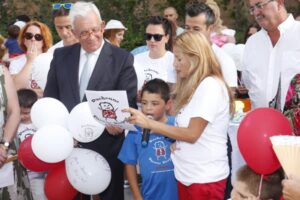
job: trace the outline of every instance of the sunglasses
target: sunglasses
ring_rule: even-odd
[[[154,34],[146,33],[145,36],[145,40],[150,41],[152,38],[152,36],[154,40],[158,42],[162,40],[162,37],[165,35],[159,34]]]
[[[62,7],[66,9],[71,9],[71,8],[73,4],[71,3],[56,3],[52,4],[52,6],[53,10],[57,10],[61,8]]]
[[[43,36],[40,34],[34,34],[29,32],[25,32],[27,33],[24,33],[24,38],[28,40],[30,40],[34,37],[36,41],[42,41],[43,40]]]

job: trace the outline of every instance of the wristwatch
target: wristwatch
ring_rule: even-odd
[[[5,149],[8,150],[10,145],[10,143],[6,141],[2,140],[0,144],[2,144]]]

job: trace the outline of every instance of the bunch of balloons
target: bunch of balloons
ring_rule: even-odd
[[[73,199],[78,192],[91,195],[100,193],[106,189],[110,182],[111,176],[110,168],[106,160],[99,154],[91,150],[79,148],[74,148],[74,139],[83,143],[93,141],[100,137],[105,127],[96,121],[92,115],[87,102],[79,104],[69,113],[65,106],[59,101],[53,98],[46,97],[38,100],[33,106],[31,110],[31,116],[32,122],[37,128],[37,132],[32,136],[26,138],[20,145],[18,152],[19,160],[24,167],[32,171],[39,172],[48,172],[45,182],[45,194],[49,200],[64,199],[64,200]]]

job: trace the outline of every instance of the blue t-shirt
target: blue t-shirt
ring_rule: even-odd
[[[144,200],[177,200],[178,198],[177,185],[174,174],[174,167],[170,157],[170,145],[175,141],[162,135],[153,133],[150,134],[148,145],[146,147],[142,146],[141,139],[142,141],[142,129],[139,127],[137,127],[138,131],[136,132],[130,131],[126,137],[118,157],[122,162],[126,164],[133,165],[139,164],[140,168],[140,172],[142,177],[142,183],[141,192]],[[174,117],[168,116],[167,124],[174,125]]]
[[[7,49],[8,49],[9,55],[14,54],[23,54],[23,51],[20,49],[17,39],[8,38],[5,43],[6,44],[4,44]]]

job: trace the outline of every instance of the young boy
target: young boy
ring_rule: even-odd
[[[262,183],[261,188],[259,188],[260,185],[261,175],[256,173],[250,168],[247,165],[243,166],[237,171],[236,182],[234,183],[234,187],[231,194],[231,199],[234,200],[246,199],[261,200],[280,200],[282,193],[282,187],[281,182],[284,177],[283,169],[279,169],[273,173],[268,175],[264,175]],[[259,195],[259,189],[260,191],[260,198]]]
[[[142,134],[143,130],[139,127],[137,127],[138,131],[136,132],[130,131],[126,137],[118,157],[125,165],[127,176],[135,200],[139,199],[150,200],[159,200],[164,199],[169,200],[177,200],[178,198],[177,187],[174,172],[174,167],[170,157],[170,146],[174,141],[161,135],[151,132],[147,145],[142,144]],[[145,84],[141,92],[141,109],[144,114],[153,118],[154,120],[166,123],[170,125],[174,125],[174,118],[166,115],[166,111],[170,109],[171,104],[170,97],[170,90],[167,83],[159,79],[153,79]],[[139,164],[142,179],[141,192],[140,192],[137,179],[137,172],[136,165]]]
[[[36,93],[32,90],[28,89],[21,89],[17,91],[20,106],[21,116],[21,121],[19,125],[17,133],[18,139],[19,139],[21,143],[27,137],[34,134],[36,132],[36,128],[32,123],[30,115],[31,108],[38,98]],[[30,189],[34,200],[45,200],[47,199],[44,193],[44,187],[45,173],[43,173],[28,171],[28,176],[30,184]]]

